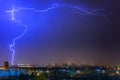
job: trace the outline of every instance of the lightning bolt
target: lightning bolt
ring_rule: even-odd
[[[14,21],[21,26],[25,27],[24,28],[24,30],[21,35],[20,35],[13,39],[12,43],[10,45],[9,44],[10,50],[12,53],[12,58],[11,63],[13,66],[14,62],[15,48],[16,40],[17,40],[24,36],[27,31],[27,27],[28,29],[27,25],[21,23],[21,21],[16,19],[14,14],[16,11],[14,7],[14,5],[12,9],[13,10],[7,11],[5,12],[11,13],[11,20]]]
[[[103,16],[103,14],[101,15],[99,12],[98,14],[99,10],[98,9],[94,10],[89,10],[91,11],[78,7],[78,6],[64,5],[56,3],[54,4],[50,7],[46,9],[39,10],[34,8],[30,8],[20,7],[16,8],[13,6],[11,10],[4,11],[11,14],[11,20],[23,27],[24,27],[24,30],[20,35],[13,39],[12,43],[9,45],[10,49],[10,50],[12,53],[12,57],[11,64],[14,65],[14,61],[15,49],[16,41],[24,36],[28,29],[28,26],[27,25],[22,23],[19,19],[16,19],[15,14],[15,13],[20,11],[23,10],[28,10],[33,11],[38,13],[47,12],[56,8],[62,7],[66,7],[70,8],[76,13],[84,15],[91,15],[98,16]]]

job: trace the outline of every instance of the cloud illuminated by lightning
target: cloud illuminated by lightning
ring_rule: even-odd
[[[46,9],[39,10],[34,8],[30,8],[20,7],[16,8],[13,6],[11,10],[8,10],[4,12],[10,13],[11,17],[12,22],[13,21],[22,27],[24,27],[24,31],[20,34],[22,35],[17,36],[19,37],[14,38],[12,42],[9,46],[10,48],[11,53],[12,51],[12,58],[11,63],[13,66],[14,62],[15,48],[16,40],[17,40],[23,37],[27,31],[28,26],[24,24],[18,19],[16,19],[15,14],[15,13],[21,11],[21,10],[25,10],[29,11],[27,10],[33,11],[38,13],[47,12],[56,8],[62,7],[66,7],[70,8],[76,13],[84,15],[96,15],[94,16],[98,15],[96,16],[101,16],[98,12],[99,10],[98,9],[94,10],[89,10],[91,11],[78,7],[78,6],[64,5],[63,5],[56,3],[54,4],[50,7]]]

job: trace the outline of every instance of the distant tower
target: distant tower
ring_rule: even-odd
[[[4,61],[4,66],[5,70],[8,70],[9,68],[9,62],[7,60],[5,63]]]

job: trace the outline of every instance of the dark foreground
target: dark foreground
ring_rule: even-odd
[[[0,80],[120,80],[120,68],[118,67],[112,67],[98,66],[100,67],[96,66],[80,66],[78,67],[51,67],[53,68],[49,67],[45,67],[39,68],[40,67],[34,68],[19,68],[15,67],[17,68],[12,68],[6,71],[4,70],[0,70]]]

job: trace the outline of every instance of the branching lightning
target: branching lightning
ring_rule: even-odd
[[[24,30],[20,35],[13,39],[12,43],[9,45],[10,49],[10,50],[12,53],[12,57],[11,64],[13,65],[14,64],[14,60],[15,50],[16,41],[24,36],[27,31],[28,27],[28,26],[24,24],[18,19],[16,19],[15,14],[15,13],[21,11],[21,10],[25,10],[29,11],[27,10],[33,11],[38,13],[47,12],[56,8],[62,7],[66,7],[70,8],[76,13],[84,15],[90,15],[99,16],[103,16],[103,14],[99,13],[99,10],[98,9],[94,10],[87,10],[76,6],[66,5],[62,5],[57,3],[56,5],[56,3],[54,4],[50,7],[46,9],[40,10],[34,8],[30,8],[20,7],[16,8],[13,6],[14,7],[10,10],[5,11],[5,12],[10,13],[11,17],[12,22],[13,21],[22,27],[24,27]]]

